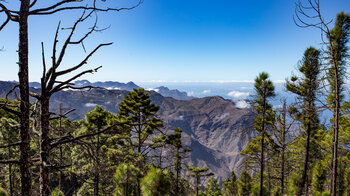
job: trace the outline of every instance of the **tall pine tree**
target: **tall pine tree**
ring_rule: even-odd
[[[319,87],[320,60],[319,59],[320,51],[310,46],[305,52],[302,62],[298,69],[301,74],[301,77],[293,76],[289,82],[288,80],[286,86],[287,90],[297,95],[298,103],[298,107],[291,107],[290,111],[291,110],[296,120],[300,121],[302,125],[302,129],[305,131],[306,137],[305,152],[304,163],[301,182],[299,186],[298,195],[302,195],[304,189],[308,190],[309,183],[307,183],[307,177],[309,168],[310,156],[310,150],[311,140],[315,133],[319,127],[319,123],[318,114],[316,106],[317,94]]]
[[[263,186],[264,166],[264,151],[265,145],[264,141],[267,134],[267,131],[270,126],[273,125],[275,117],[273,112],[272,107],[269,103],[270,98],[275,96],[274,87],[267,73],[263,72],[255,79],[255,86],[256,98],[254,101],[255,105],[256,117],[254,121],[254,127],[257,132],[261,133],[261,145],[260,168],[260,188],[259,192],[261,196],[263,195]]]

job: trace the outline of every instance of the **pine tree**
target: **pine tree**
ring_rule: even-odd
[[[155,138],[156,129],[162,127],[162,121],[158,118],[157,118],[156,114],[159,109],[157,105],[151,103],[150,97],[149,93],[147,93],[142,89],[134,89],[134,91],[130,92],[125,96],[123,101],[119,105],[119,110],[117,115],[119,122],[128,122],[124,127],[125,132],[129,133],[130,138],[129,140],[129,144],[134,150],[139,155],[144,159],[143,162],[147,162],[147,154],[152,150],[152,146],[155,143],[151,141]]]
[[[338,176],[337,172],[338,164],[338,156],[339,122],[341,115],[340,109],[343,97],[342,93],[344,90],[344,82],[346,69],[346,65],[348,60],[348,49],[347,44],[349,40],[350,24],[350,15],[349,15],[342,12],[337,15],[335,26],[329,33],[328,36],[329,41],[328,50],[328,54],[330,61],[330,65],[328,73],[328,81],[330,85],[330,93],[328,97],[328,102],[333,113],[333,137],[332,160],[332,172],[331,191],[331,195],[333,196],[337,195],[337,180]]]
[[[299,185],[298,195],[302,195],[303,191],[308,189],[309,183],[306,181],[309,168],[310,160],[310,155],[311,141],[315,134],[315,132],[319,127],[319,123],[317,110],[316,105],[317,96],[317,92],[319,88],[319,84],[320,62],[319,58],[320,52],[312,47],[310,47],[305,51],[303,59],[299,67],[299,71],[302,75],[300,77],[294,76],[288,81],[286,86],[287,90],[297,95],[297,99],[300,101],[299,105],[300,111],[295,107],[290,108],[296,120],[300,121],[302,124],[302,129],[305,131],[306,135],[305,154],[303,171],[301,184]]]
[[[128,135],[128,138],[124,138],[124,144],[132,149],[136,153],[132,156],[135,162],[135,164],[142,172],[146,172],[146,168],[144,167],[155,148],[159,147],[158,143],[163,143],[165,139],[164,135],[157,130],[162,127],[162,121],[155,115],[159,109],[159,107],[151,102],[149,93],[147,93],[142,89],[134,89],[134,91],[130,92],[125,96],[123,101],[119,104],[119,108],[117,116],[119,122],[125,123],[122,127],[124,135]],[[140,181],[138,181],[138,189],[140,195],[141,193]]]
[[[209,196],[221,196],[222,194],[220,186],[218,183],[217,179],[212,177],[212,178],[209,179],[207,184],[206,185],[204,193],[204,195]]]
[[[241,175],[237,182],[238,190],[238,195],[241,196],[249,196],[251,192],[252,184],[252,179],[250,175],[247,170],[244,170],[241,174]]]
[[[254,121],[254,127],[257,132],[261,133],[261,141],[260,139],[261,144],[260,149],[261,147],[260,164],[260,196],[264,195],[263,194],[263,184],[264,164],[264,150],[265,146],[264,141],[268,134],[266,132],[270,126],[274,124],[274,113],[271,106],[268,102],[269,98],[276,96],[274,92],[274,87],[272,83],[269,79],[268,73],[262,72],[255,80],[255,86],[256,98],[254,101],[255,105],[256,117]]]
[[[312,190],[314,194],[321,194],[324,190],[324,185],[326,181],[327,177],[327,170],[323,162],[324,161],[318,161],[315,165],[312,172]]]
[[[112,192],[112,187],[107,187],[111,185],[113,172],[111,172],[108,166],[106,151],[107,147],[106,146],[108,138],[112,135],[114,135],[114,129],[109,132],[99,133],[102,129],[106,129],[107,127],[112,125],[116,118],[112,113],[108,112],[99,106],[97,106],[91,111],[85,114],[85,118],[80,129],[75,134],[76,136],[90,134],[94,134],[94,136],[86,138],[80,145],[76,145],[73,149],[72,155],[73,157],[73,165],[72,169],[74,173],[84,180],[90,182],[86,184],[86,188],[92,188],[94,195],[100,194],[102,190],[106,191],[106,189],[110,189],[106,192]]]
[[[237,195],[238,191],[238,188],[236,182],[237,184],[236,180],[237,182],[236,176],[234,172],[235,171],[232,171],[230,177],[226,178],[223,182],[223,195],[226,196]]]
[[[121,163],[117,168],[116,172],[114,176],[114,180],[116,184],[115,190],[114,193],[115,196],[134,196],[138,195],[137,188],[138,179],[140,174],[140,173],[139,169],[134,166],[133,164],[129,163]]]
[[[167,139],[166,138],[166,143],[169,144],[175,148],[175,158],[174,162],[175,178],[175,195],[178,195],[179,193],[180,188],[180,184],[181,173],[184,155],[189,152],[190,152],[190,149],[188,148],[183,148],[181,139],[182,131],[180,128],[176,128],[173,134],[169,135]]]
[[[141,184],[142,195],[147,196],[169,196],[170,194],[170,188],[171,184],[170,180],[168,176],[168,171],[166,170],[160,170],[162,169],[151,167],[153,168],[150,168],[146,176],[142,179]]]
[[[188,176],[194,178],[195,181],[196,195],[197,196],[199,195],[199,191],[201,182],[201,179],[204,177],[206,177],[214,175],[213,173],[209,173],[209,168],[207,167],[203,168],[199,167],[195,167],[192,163],[192,165],[186,165],[187,168],[191,173],[186,176]]]

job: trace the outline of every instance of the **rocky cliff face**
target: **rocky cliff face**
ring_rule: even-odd
[[[190,147],[192,151],[188,161],[202,167],[208,166],[212,172],[216,174],[219,180],[221,180],[228,176],[232,170],[239,173],[241,169],[243,158],[239,153],[255,135],[255,133],[252,128],[254,115],[249,109],[240,109],[236,107],[234,102],[222,98],[217,96],[201,98],[196,98],[189,100],[178,100],[168,97],[164,97],[158,93],[150,91],[152,102],[161,107],[158,114],[161,119],[163,119],[165,126],[172,130],[179,127],[183,130],[183,142],[185,146]],[[93,89],[89,91],[62,91],[51,97],[51,112],[58,112],[61,106],[65,111],[73,108],[77,109],[68,117],[74,120],[83,119],[85,113],[93,109],[96,105],[100,105],[107,110],[117,114],[118,106],[128,92],[119,90],[111,90]],[[16,84],[4,82],[0,82],[0,96],[4,97],[6,93]]]
[[[255,135],[255,133],[252,127],[253,123],[253,112],[248,109],[240,109],[236,107],[234,102],[216,96],[214,97],[197,98],[191,100],[183,101],[171,99],[160,99],[155,101],[160,107],[159,115],[170,129],[174,129],[179,126],[184,132],[183,141],[185,145],[191,148],[190,162],[198,166],[208,166],[212,172],[216,174],[220,180],[228,176],[233,169],[239,174],[242,168],[243,158],[239,153],[245,146]]]

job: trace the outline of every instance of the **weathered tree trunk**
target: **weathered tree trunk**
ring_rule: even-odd
[[[263,107],[262,122],[262,127],[261,125],[262,131],[261,148],[261,155],[260,166],[261,164],[260,173],[260,186],[259,195],[262,196],[263,196],[263,181],[264,165],[264,145],[265,129],[265,111],[266,103],[266,99],[267,98],[263,97]]]
[[[261,166],[260,171],[260,194],[258,195],[263,196],[263,181],[264,165],[264,138],[265,134],[264,129],[262,133],[261,146],[261,158],[260,162]]]
[[[97,134],[97,139],[96,154],[95,171],[94,188],[94,196],[98,196],[99,192],[99,170],[100,166],[99,157],[100,141],[100,136],[101,135]],[[97,131],[101,130],[99,129],[99,127]]]
[[[32,194],[31,166],[30,147],[30,142],[29,119],[29,110],[30,106],[29,99],[29,92],[28,59],[28,23],[27,19],[28,15],[30,0],[21,0],[21,4],[19,16],[19,48],[18,52],[19,56],[19,70],[18,74],[19,78],[20,99],[20,114],[19,118],[20,124],[20,136],[21,140],[20,149],[20,161],[21,183],[21,196],[31,196]]]
[[[13,176],[12,165],[11,163],[8,165],[9,169],[9,186],[10,194],[8,195],[13,196]],[[8,158],[9,160],[13,157],[12,156],[11,148],[8,148]]]
[[[339,88],[338,79],[339,81],[338,71],[338,67],[336,64],[334,72],[335,78],[335,104],[333,120],[333,139],[332,158],[332,164],[331,191],[331,196],[335,196],[337,192],[337,171],[338,151],[338,142],[339,122],[339,107],[340,103]]]
[[[284,193],[284,186],[285,168],[285,152],[286,144],[285,142],[286,138],[285,133],[286,135],[286,112],[287,108],[286,107],[286,103],[284,102],[282,114],[282,145],[281,166],[281,195],[285,194]]]
[[[307,176],[308,169],[309,157],[310,142],[311,130],[311,126],[309,122],[307,125],[307,132],[306,149],[305,157],[304,161],[304,165],[302,179],[300,186],[299,185],[298,195],[301,196],[305,187]],[[307,187],[306,185],[306,189],[307,191]],[[308,192],[304,193],[307,194],[307,193]]]
[[[62,145],[59,145],[60,158],[59,165],[60,167],[63,166],[63,152]],[[59,189],[62,190],[63,190],[62,180],[63,176],[63,173],[61,169],[59,172]],[[62,117],[60,117],[59,120],[59,137],[62,137]],[[64,114],[63,113],[62,103],[61,105],[60,103],[60,115]]]
[[[49,108],[49,104],[50,96],[46,91],[46,87],[42,80],[41,101],[40,99],[41,114],[40,116],[41,120],[41,124],[40,145],[40,195],[45,196],[50,195],[50,164],[49,155],[50,153],[49,134],[50,129],[49,124],[50,117]]]

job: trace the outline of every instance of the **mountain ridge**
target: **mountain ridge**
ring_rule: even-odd
[[[183,131],[183,135],[182,139],[184,146],[192,148],[192,152],[189,158],[189,162],[202,167],[208,166],[211,171],[215,173],[220,181],[229,175],[232,170],[239,174],[244,157],[239,153],[251,139],[255,136],[255,132],[251,127],[254,115],[251,109],[244,109],[238,108],[232,100],[226,99],[219,96],[215,96],[200,98],[194,98],[187,100],[178,100],[171,97],[165,97],[155,91],[148,91],[151,97],[152,102],[160,107],[160,109],[157,114],[164,122],[165,126],[170,130],[180,127]],[[66,110],[74,108],[77,109],[69,115],[69,119],[76,120],[83,119],[85,113],[91,110],[98,105],[111,112],[116,114],[118,110],[118,105],[129,91],[123,90],[92,89],[88,91],[75,91],[69,90],[65,91],[61,91],[53,95],[50,103],[52,112],[57,113],[62,107]],[[0,82],[0,96],[4,97],[8,91],[16,85],[16,83]],[[37,92],[41,89],[34,88],[30,89]]]

